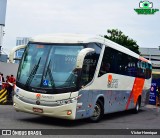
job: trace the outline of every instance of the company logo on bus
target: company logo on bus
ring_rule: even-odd
[[[39,94],[36,94],[36,98],[39,99],[40,99],[41,95],[42,94],[37,93]]]
[[[113,79],[113,77],[110,73],[108,76],[108,86],[107,84],[108,88],[118,88],[118,79]]]
[[[112,75],[108,75],[108,85],[110,85],[112,81]]]
[[[37,92],[36,97],[37,99],[41,99],[39,98],[44,99],[52,99],[53,101],[54,97],[51,95],[42,95],[38,93]]]

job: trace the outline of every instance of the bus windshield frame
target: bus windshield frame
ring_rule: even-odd
[[[21,61],[19,67],[17,75],[17,83],[16,81],[17,86],[27,91],[43,93],[52,94],[56,94],[70,92],[76,91],[78,89],[77,82],[78,77],[76,73],[73,71],[75,70],[78,53],[84,48],[85,48],[85,44],[64,44],[38,43],[32,43],[30,42],[27,46],[25,50]]]

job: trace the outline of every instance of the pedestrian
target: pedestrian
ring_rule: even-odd
[[[11,77],[7,75],[6,78],[6,83],[7,95],[7,100],[9,103],[10,99],[10,90],[9,85],[10,87],[9,82],[9,78]]]
[[[9,77],[7,74],[6,78],[6,82],[10,81],[9,80],[10,75]]]
[[[14,76],[15,75],[11,75],[9,78],[9,82],[13,84],[14,85],[16,80]]]
[[[2,80],[3,84],[5,81],[5,80],[2,73],[1,72]]]
[[[2,77],[0,72],[0,90],[2,90]]]
[[[11,77],[7,75],[6,78],[6,83],[5,88],[8,89],[9,85],[8,81],[9,83],[9,77]]]
[[[8,77],[8,85],[9,83],[8,87],[7,92],[8,90],[8,99],[11,103],[12,101],[12,93],[13,89],[16,79],[15,80],[14,75],[10,75],[12,76]]]
[[[156,105],[159,106],[160,104],[160,87],[158,88],[157,86],[156,93]]]
[[[158,91],[157,96],[159,105],[160,107],[160,87],[158,87]]]

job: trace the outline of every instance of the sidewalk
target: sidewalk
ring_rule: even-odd
[[[153,105],[149,104],[148,104],[144,107],[152,109],[160,108],[160,106]]]

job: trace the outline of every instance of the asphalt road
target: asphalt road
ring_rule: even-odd
[[[160,108],[158,108],[150,106],[143,107],[138,114],[133,114],[131,111],[123,112],[109,114],[104,116],[103,120],[98,123],[91,123],[89,122],[85,119],[72,121],[53,118],[40,116],[21,112],[16,112],[11,105],[0,105],[0,129],[159,129],[160,127]]]

